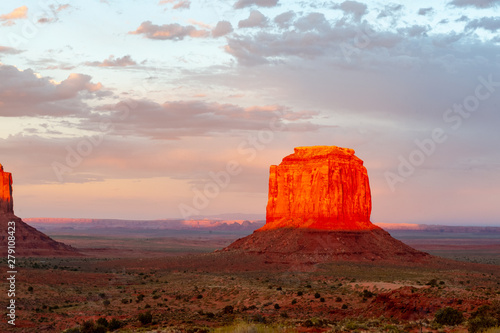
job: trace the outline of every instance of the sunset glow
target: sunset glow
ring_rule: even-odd
[[[199,1],[180,0],[156,1],[30,1],[0,3],[0,163],[13,174],[15,211],[20,217],[156,219],[200,217],[237,212],[265,217],[268,193],[269,165],[278,165],[295,147],[321,145],[353,148],[368,170],[373,204],[372,222],[462,225],[500,225],[500,131],[500,21],[497,1],[474,1],[470,0],[371,2],[356,1],[316,2],[267,0]]]

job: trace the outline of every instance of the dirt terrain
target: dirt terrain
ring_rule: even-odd
[[[308,332],[466,332],[468,319],[484,305],[498,307],[500,299],[500,266],[460,262],[436,258],[425,263],[352,262],[340,261],[318,264],[300,261],[271,261],[264,256],[226,252],[211,252],[225,247],[239,236],[216,234],[155,238],[111,236],[49,235],[53,238],[77,248],[85,256],[69,258],[25,258],[20,260],[17,287],[18,318],[14,331],[2,321],[0,332],[76,332],[92,323],[94,331],[99,331],[96,322],[114,322],[107,330],[125,332]],[[435,322],[436,311],[449,306],[464,313],[465,321],[457,326],[443,326]]]

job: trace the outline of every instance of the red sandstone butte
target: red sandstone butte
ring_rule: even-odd
[[[4,172],[3,166],[0,163],[0,212],[13,213],[12,187],[12,174],[10,173]]]
[[[80,254],[72,247],[56,241],[39,231],[23,222],[21,219],[14,214],[13,203],[12,174],[4,171],[3,167],[0,163],[0,244],[2,249],[8,249],[8,232],[15,232],[15,253],[16,257],[39,256],[49,257],[54,256],[79,256]],[[8,222],[15,222],[15,230],[9,229],[12,225]]]
[[[301,262],[314,263],[338,260],[359,261],[368,261],[381,260],[402,263],[419,261],[431,257],[426,253],[420,252],[395,239],[388,233],[370,222],[371,205],[371,194],[367,171],[363,165],[363,161],[354,155],[354,150],[332,146],[296,147],[294,153],[284,158],[280,164],[271,166],[270,171],[266,224],[249,236],[237,240],[222,251],[241,251],[265,256],[268,262],[279,262],[294,263]]]
[[[284,158],[278,166],[274,165],[270,166],[269,191],[267,208],[266,225],[260,230],[268,230],[283,227],[294,227],[327,230],[364,230],[376,228],[370,221],[371,207],[371,195],[367,171],[363,165],[363,161],[354,155],[354,150],[332,146],[296,147],[294,153]]]

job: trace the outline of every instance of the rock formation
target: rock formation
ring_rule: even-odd
[[[11,173],[4,172],[2,165],[0,163],[0,212],[9,213],[13,213],[12,187],[12,177]]]
[[[268,230],[283,227],[296,227],[326,230],[362,230],[375,228],[370,222],[371,204],[371,197],[367,171],[362,161],[354,155],[354,150],[332,146],[295,147],[295,153],[285,157],[280,165],[272,165],[270,169],[269,190],[266,221],[266,226],[261,230]]]
[[[388,233],[370,222],[371,206],[371,195],[367,171],[360,159],[354,155],[354,150],[332,146],[296,147],[294,153],[284,158],[280,164],[271,166],[270,171],[266,224],[247,237],[239,239],[227,247],[223,251],[242,251],[267,255],[271,260],[286,261],[291,259],[315,262],[338,260],[364,260],[413,261],[428,257],[428,254],[418,251],[391,237]]]
[[[74,248],[65,244],[56,241],[25,223],[14,214],[13,206],[12,187],[12,174],[4,171],[0,163],[0,243],[2,249],[7,249],[8,231],[8,222],[15,222],[15,231],[16,243],[15,245],[16,257],[23,256],[76,256],[80,255]]]

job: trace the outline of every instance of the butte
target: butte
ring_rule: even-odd
[[[8,237],[12,235],[7,232],[14,230],[7,228],[12,225],[8,222],[15,222],[15,254],[16,258],[20,257],[41,256],[47,257],[58,256],[79,256],[80,254],[73,247],[56,241],[25,223],[18,217],[14,214],[13,201],[12,174],[4,171],[3,167],[0,163],[0,240],[1,248],[4,249],[4,254],[6,254],[8,246]]]
[[[364,261],[415,262],[432,257],[426,253],[418,251],[395,239],[388,233],[370,222],[370,216],[372,207],[370,187],[367,170],[363,165],[363,161],[355,156],[355,150],[333,146],[296,147],[294,153],[285,157],[279,165],[270,166],[269,190],[265,225],[248,236],[237,240],[221,251],[263,254],[271,261],[281,262],[304,261],[312,263],[341,260],[354,261]]]

